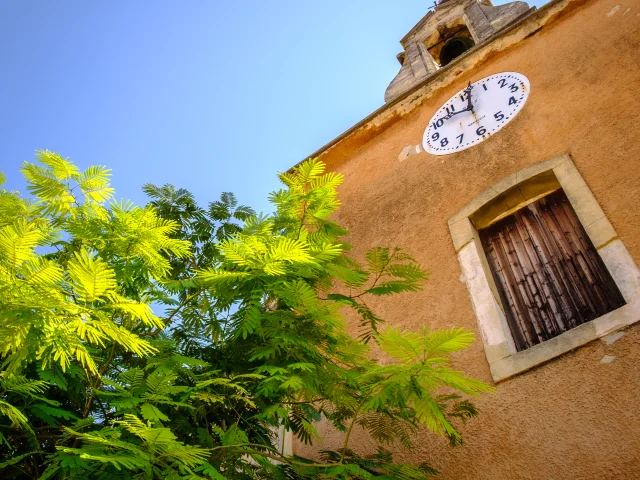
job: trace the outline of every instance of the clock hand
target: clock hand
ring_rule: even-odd
[[[470,110],[473,114],[474,110],[474,107],[472,103],[471,92],[474,86],[474,84],[473,86],[469,80],[469,82],[468,87],[464,90],[467,94],[467,98],[468,102],[467,106],[467,110]]]
[[[474,114],[474,106],[471,100],[471,92],[474,87],[469,80],[468,87],[463,90],[467,95],[467,107],[459,111],[455,111],[451,112],[444,116],[437,120],[447,120],[458,114],[465,112],[470,111]]]
[[[437,120],[446,120],[456,115],[465,112],[473,110],[471,109],[467,107],[467,108],[457,111],[452,112],[447,114],[439,119]]]

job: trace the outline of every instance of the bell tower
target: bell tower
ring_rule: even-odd
[[[492,37],[499,31],[531,10],[528,3],[517,1],[494,7],[490,0],[440,0],[407,34],[400,42],[404,50],[397,57],[401,65],[401,69],[385,91],[385,102],[388,102],[445,66],[468,50]]]

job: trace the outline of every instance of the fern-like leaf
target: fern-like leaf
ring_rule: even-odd
[[[75,254],[75,258],[68,263],[69,274],[74,286],[74,290],[79,301],[90,303],[98,300],[102,300],[115,291],[116,287],[115,273],[104,261],[92,254],[86,248]]]

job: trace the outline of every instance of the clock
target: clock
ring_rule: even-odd
[[[530,92],[530,83],[524,75],[513,72],[503,72],[486,77],[473,83],[469,82],[468,86],[451,97],[434,115],[424,133],[423,144],[425,151],[435,155],[448,155],[464,150],[490,138],[511,121],[524,106]]]

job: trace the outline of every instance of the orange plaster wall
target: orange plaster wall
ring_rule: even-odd
[[[488,383],[492,383],[475,317],[447,225],[448,218],[478,194],[511,173],[567,151],[635,260],[640,265],[640,0],[624,0],[614,15],[607,15],[619,0],[590,0],[580,4],[520,43],[461,73],[454,82],[432,93],[430,97],[363,144],[346,139],[320,157],[330,168],[346,175],[341,190],[342,207],[336,219],[351,231],[348,241],[357,246],[353,254],[361,259],[367,249],[376,246],[401,246],[433,273],[423,292],[379,300],[370,304],[389,323],[411,330],[425,324],[437,329],[460,325],[476,332],[475,345],[455,357],[455,366]],[[496,393],[479,399],[480,416],[461,428],[467,445],[451,450],[445,440],[426,433],[419,438],[412,452],[399,452],[397,458],[417,463],[428,461],[443,472],[442,479],[640,479],[640,416],[637,412],[640,395],[640,325],[627,329],[621,339],[609,345],[600,340],[497,385]],[[397,157],[404,146],[418,144],[429,119],[446,100],[467,83],[504,70],[526,74],[532,85],[528,102],[516,118],[492,138],[471,149],[440,158],[423,153],[399,162]],[[323,424],[319,426],[324,443],[320,448],[340,448],[342,435]],[[371,451],[375,446],[362,434],[350,444],[359,452]],[[314,449],[297,444],[293,450],[300,455],[313,455]],[[617,357],[609,364],[599,363],[605,354]]]

